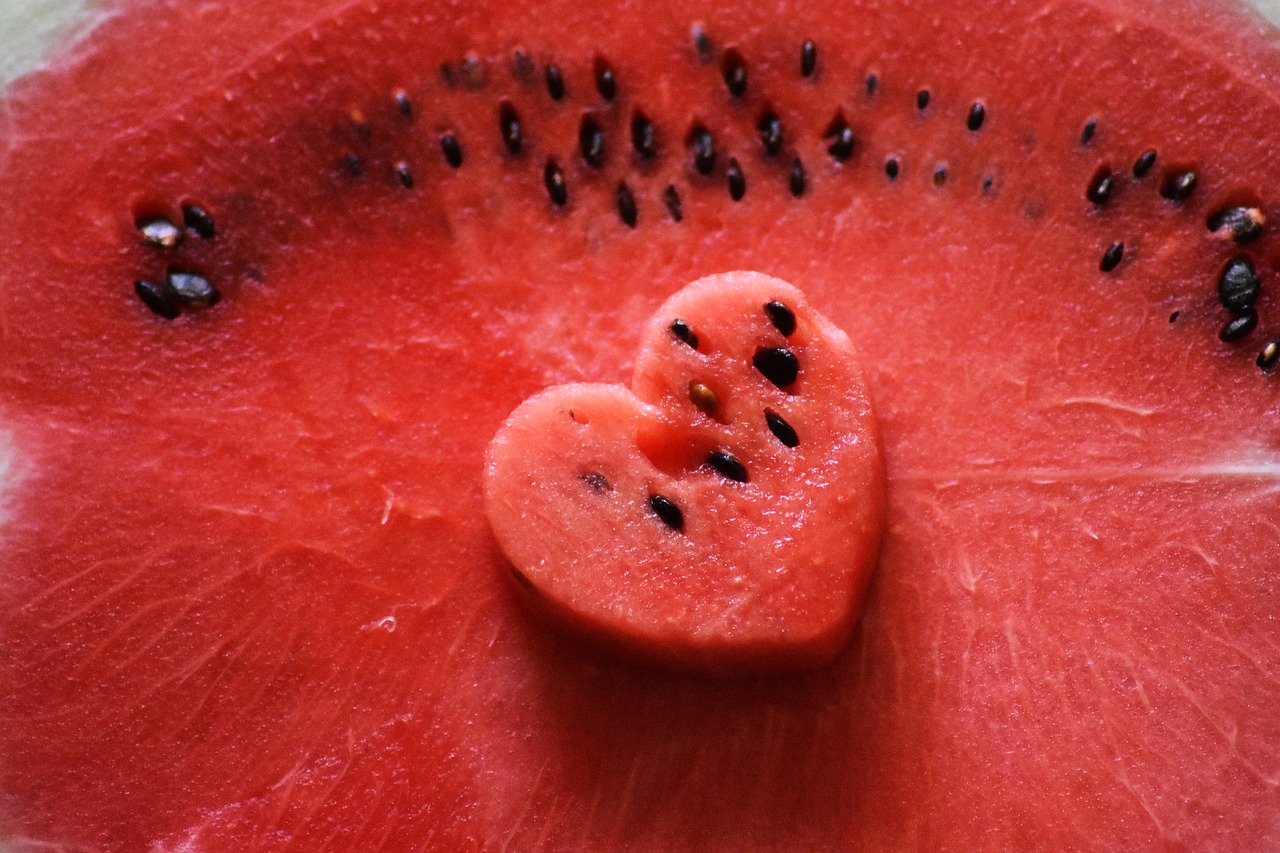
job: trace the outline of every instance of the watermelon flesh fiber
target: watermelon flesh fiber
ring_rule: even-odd
[[[262,6],[166,6],[109,19],[70,59],[13,87],[5,120],[3,284],[0,407],[9,450],[0,613],[0,824],[15,849],[40,843],[107,849],[1266,849],[1280,840],[1277,612],[1276,391],[1246,352],[1217,341],[1216,273],[1235,248],[1210,238],[1203,222],[1216,203],[1244,197],[1274,213],[1277,111],[1277,39],[1224,5],[1180,2],[1155,26],[1127,6],[1005,4],[797,6],[778,14],[707,5],[601,11],[553,1],[531,21],[504,6],[441,10],[410,2],[328,8],[273,2],[274,36],[261,26]],[[857,345],[880,420],[888,480],[885,543],[853,646],[830,669],[788,678],[714,681],[619,664],[532,622],[507,588],[480,499],[484,445],[521,399],[560,381],[625,381],[646,318],[688,280],[729,269],[754,269],[795,282]],[[167,325],[138,306],[131,281],[162,274],[167,261],[137,241],[132,217],[191,197],[216,212],[219,237],[185,242],[180,258],[224,287],[223,305]],[[670,148],[648,172],[617,152],[597,177],[572,157],[596,55],[619,72],[618,128],[641,99]],[[1151,145],[1166,164],[1197,168],[1197,193],[1180,207],[1126,177],[1101,211],[1082,195],[1100,161],[1123,170]],[[679,137],[699,115],[747,168],[744,202],[688,174]],[[786,192],[786,164],[760,160],[753,119],[767,97],[805,158],[811,186],[799,203]],[[728,103],[717,63],[699,64],[688,33],[695,20],[750,61],[749,108]],[[515,47],[566,68],[572,104],[550,109],[543,88],[514,84],[504,63]],[[479,94],[423,73],[473,51],[491,78]],[[528,119],[520,160],[502,153],[494,112],[502,95]],[[854,161],[832,164],[821,138],[837,107],[859,133]],[[552,152],[569,167],[570,209],[549,210],[540,169]],[[614,187],[625,174],[642,205],[634,231],[613,215]],[[467,147],[458,173],[439,161],[436,133],[446,122]],[[401,127],[386,95],[396,86],[421,87],[415,118]],[[810,85],[794,70],[803,38],[818,44],[823,70]],[[1096,259],[1117,238],[1130,255],[1116,277],[1099,274]],[[683,190],[685,221],[669,222],[657,200],[672,180]],[[401,157],[417,166],[413,193],[383,179]],[[367,178],[354,181],[335,164],[362,143]],[[988,105],[988,125],[974,135],[962,118],[976,97]],[[370,119],[367,144],[343,120],[354,104]],[[872,69],[883,83],[870,104],[852,84]],[[879,158],[901,151],[903,177],[886,182]],[[928,85],[935,111],[921,120],[911,103]],[[1102,119],[1091,147],[1076,142],[1091,115]],[[1248,252],[1271,274],[1267,236]]]

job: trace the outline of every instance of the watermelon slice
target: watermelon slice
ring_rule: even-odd
[[[493,532],[535,608],[604,645],[656,660],[720,672],[826,664],[849,638],[876,557],[883,517],[883,472],[877,427],[849,338],[810,308],[802,294],[787,283],[758,274],[734,273],[696,281],[663,304],[646,332],[632,391],[621,386],[582,384],[558,386],[525,402],[501,428],[487,452],[486,504]]]
[[[10,847],[85,849],[1268,849],[1280,846],[1280,647],[1276,642],[1280,446],[1276,293],[1280,42],[1268,24],[1227,2],[1173,0],[1153,22],[1135,2],[799,2],[766,8],[706,1],[610,6],[549,0],[532,15],[513,4],[424,1],[120,3],[94,32],[6,91],[0,182],[0,423],[5,461],[0,569],[0,835]],[[522,608],[483,509],[484,450],[519,402],[563,382],[626,382],[650,317],[688,281],[744,269],[792,281],[856,346],[882,437],[886,500],[881,553],[849,648],[817,672],[724,681],[621,663],[544,627]]]

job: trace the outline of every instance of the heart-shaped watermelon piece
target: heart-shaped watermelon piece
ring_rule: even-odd
[[[644,334],[631,390],[619,385],[577,383],[556,386],[525,401],[504,424],[487,451],[486,501],[490,525],[534,609],[612,650],[652,661],[718,672],[819,665],[828,661],[844,644],[856,622],[877,552],[884,511],[884,477],[875,418],[852,344],[844,333],[812,308],[798,289],[769,275],[743,272],[700,278],[663,304]]]

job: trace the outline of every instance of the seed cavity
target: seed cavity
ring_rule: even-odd
[[[196,309],[210,308],[221,300],[221,295],[217,288],[204,276],[194,273],[175,270],[169,270],[166,280],[166,288],[179,304]]]
[[[596,494],[603,494],[611,490],[611,486],[607,478],[601,473],[597,471],[589,471],[580,475],[580,479]]]
[[[518,155],[523,147],[523,133],[519,117],[513,105],[508,101],[502,101],[499,108],[499,127],[503,142],[508,151],[513,155]]]
[[[753,366],[767,379],[776,386],[784,389],[794,384],[798,376],[800,364],[797,358],[791,350],[781,347],[758,349],[753,358]]]
[[[828,140],[828,152],[832,158],[838,162],[845,162],[852,156],[855,145],[855,135],[841,112],[837,114],[829,125],[823,135],[824,139]]]
[[[414,184],[414,178],[411,170],[408,164],[403,161],[398,161],[394,167],[394,172],[398,181],[404,188],[409,189],[413,188]]]
[[[1135,178],[1141,178],[1146,176],[1154,166],[1157,160],[1157,153],[1155,149],[1147,149],[1138,157],[1133,166],[1132,171]]]
[[[617,82],[615,74],[609,63],[601,57],[597,57],[594,66],[594,74],[597,91],[605,101],[612,101],[617,93]]]
[[[889,156],[884,163],[884,172],[890,181],[896,180],[900,173],[900,162],[897,157]]]
[[[715,145],[713,136],[705,126],[696,122],[691,129],[687,139],[687,143],[693,154],[694,165],[697,172],[705,176],[710,175],[714,168],[716,159]]]
[[[786,447],[793,448],[799,446],[799,438],[793,427],[779,414],[771,409],[766,409],[764,414],[767,426],[773,435]]]
[[[358,178],[364,175],[364,165],[362,160],[354,153],[348,152],[343,156],[343,165],[348,174],[352,177]]]
[[[728,451],[722,449],[711,452],[707,457],[706,462],[715,470],[726,478],[737,482],[744,483],[748,481],[748,471],[741,461]]]
[[[806,189],[806,174],[801,160],[797,157],[793,161],[788,180],[789,189],[793,197],[799,198],[803,195]]]
[[[181,229],[164,217],[153,217],[139,220],[135,225],[145,243],[167,249],[173,249],[181,243],[183,236]]]
[[[443,155],[447,164],[452,168],[457,169],[462,165],[463,159],[463,152],[460,144],[456,136],[452,133],[446,132],[440,136],[440,144]]]
[[[873,72],[867,74],[864,81],[864,88],[868,99],[875,97],[879,88],[879,78],[877,74]]]
[[[800,59],[800,72],[802,76],[807,78],[812,76],[816,68],[817,54],[816,44],[811,40],[805,40],[801,46]]]
[[[705,61],[710,59],[713,51],[713,46],[711,40],[704,27],[701,23],[695,23],[691,28],[691,36],[695,50],[701,59]]]
[[[633,230],[637,226],[638,214],[636,202],[632,193],[626,182],[622,181],[618,185],[615,196],[617,212],[621,221]]]
[[[970,108],[967,116],[966,125],[969,130],[975,132],[981,129],[986,119],[986,110],[985,105],[981,102],[975,102]]]
[[[1280,361],[1280,338],[1272,338],[1263,347],[1256,360],[1257,366],[1264,371],[1271,372]]]
[[[1261,234],[1266,220],[1262,212],[1256,207],[1231,206],[1216,211],[1207,218],[1206,227],[1221,239],[1228,240],[1242,245],[1251,242]]]
[[[134,284],[135,293],[145,306],[156,315],[168,320],[176,319],[180,314],[180,309],[175,297],[166,288],[144,280],[136,280]]]
[[[582,157],[590,166],[598,168],[603,162],[605,157],[605,138],[604,133],[591,114],[585,114],[582,119],[579,131],[579,147]]]
[[[396,108],[398,113],[405,118],[412,118],[413,114],[413,107],[406,90],[402,88],[395,88],[392,93],[392,99]]]
[[[739,201],[744,197],[746,190],[746,178],[737,160],[731,157],[728,162],[728,166],[726,171],[726,175],[729,193],[733,201]]]
[[[545,73],[545,80],[548,93],[553,101],[560,101],[564,98],[566,91],[565,82],[560,68],[555,64],[551,64],[547,66]]]
[[[671,324],[670,329],[674,337],[696,351],[698,348],[699,340],[696,334],[685,320],[676,319]]]
[[[681,222],[683,218],[682,202],[678,191],[674,185],[668,185],[663,195],[664,204],[669,214],[674,222]]]
[[[182,204],[183,222],[185,227],[189,229],[202,239],[211,241],[216,235],[216,225],[214,219],[209,211],[201,205],[194,203]]]
[[[789,337],[796,331],[797,324],[795,314],[786,304],[776,300],[765,304],[763,308],[773,326],[784,336]]]
[[[548,159],[544,169],[544,184],[552,203],[557,207],[563,207],[567,202],[567,187],[564,175],[561,169],[554,159]]]
[[[1098,127],[1098,120],[1095,118],[1090,118],[1085,123],[1080,133],[1079,140],[1081,146],[1088,146],[1093,140],[1096,134]]]
[[[646,160],[652,159],[657,153],[656,131],[653,123],[643,111],[636,109],[633,114],[631,122],[631,139],[633,148],[640,157]]]
[[[1258,313],[1251,308],[1227,321],[1220,331],[1219,336],[1220,340],[1225,343],[1232,343],[1242,340],[1254,331],[1258,322]]]
[[[679,507],[670,499],[659,494],[651,494],[649,498],[649,506],[656,516],[668,527],[672,530],[678,532],[682,531],[684,527],[684,516]]]
[[[1247,312],[1256,302],[1260,294],[1261,284],[1253,264],[1246,258],[1238,257],[1229,261],[1223,269],[1218,284],[1218,294],[1221,305],[1227,310],[1237,314]]]
[[[1105,273],[1111,272],[1118,266],[1124,255],[1124,242],[1113,242],[1105,251],[1102,256],[1099,266],[1100,270]]]
[[[1105,164],[1097,168],[1086,190],[1086,198],[1095,205],[1102,206],[1110,199],[1115,185],[1114,177],[1110,165]]]
[[[727,88],[733,97],[740,98],[747,92],[747,70],[745,61],[740,52],[732,47],[725,51],[722,63],[722,75]]]
[[[915,102],[917,110],[922,113],[927,110],[931,100],[931,92],[927,89],[920,89],[916,95]]]
[[[1170,201],[1181,202],[1188,198],[1194,190],[1197,182],[1197,175],[1193,170],[1174,172],[1168,175],[1162,184],[1160,190],[1161,196]]]
[[[512,70],[515,77],[519,80],[526,83],[533,78],[534,70],[534,65],[527,52],[521,48],[515,48],[512,54]]]
[[[700,411],[713,418],[719,407],[718,395],[707,385],[695,381],[689,383],[688,392],[689,399]]]
[[[783,141],[783,128],[780,120],[772,110],[766,110],[760,117],[757,123],[758,136],[768,156],[775,156],[780,152]]]

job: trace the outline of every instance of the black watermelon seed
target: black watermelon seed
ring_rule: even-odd
[[[735,158],[729,158],[726,175],[729,192],[733,201],[740,201],[744,196],[747,188],[745,176],[739,164]]]
[[[812,76],[816,68],[817,52],[815,43],[811,40],[805,40],[801,47],[800,72],[803,77],[808,77]]]
[[[411,118],[413,115],[413,107],[406,91],[402,88],[398,88],[392,91],[392,97],[397,110],[404,118]]]
[[[722,75],[727,88],[733,97],[742,97],[747,91],[747,72],[745,60],[737,50],[731,48],[725,52],[722,64]]]
[[[678,222],[682,221],[683,215],[681,198],[677,190],[673,185],[669,185],[664,192],[664,203],[673,221]]]
[[[1251,308],[1226,322],[1220,331],[1219,336],[1220,340],[1226,343],[1230,343],[1239,341],[1246,337],[1255,329],[1258,322],[1258,313]]]
[[[664,524],[674,531],[682,531],[684,526],[684,519],[682,511],[674,502],[662,495],[654,494],[649,496],[649,504],[652,510]]]
[[[783,128],[780,120],[771,110],[767,110],[760,117],[757,123],[757,129],[759,137],[767,155],[774,156],[780,152],[783,141]]]
[[[983,126],[986,116],[986,110],[984,104],[980,102],[975,102],[970,108],[968,113],[966,122],[967,126],[970,131],[978,131]]]
[[[743,483],[748,482],[748,472],[743,463],[727,450],[717,450],[710,453],[706,460],[707,464],[728,479]]]
[[[643,159],[652,159],[657,153],[656,131],[653,123],[644,112],[637,110],[633,113],[631,125],[631,139],[634,150]]]
[[[703,25],[699,23],[695,23],[691,28],[691,35],[695,49],[701,59],[706,60],[710,58],[713,50],[712,42]]]
[[[780,388],[787,388],[796,381],[799,371],[799,361],[790,349],[780,348],[763,348],[757,351],[753,359],[753,366],[772,383]]]
[[[885,160],[884,169],[886,176],[891,180],[896,180],[900,172],[900,161],[895,157],[890,157]]]
[[[806,189],[806,174],[802,163],[799,158],[794,158],[789,177],[789,189],[792,195],[797,198],[803,195]]]
[[[1098,120],[1091,118],[1086,122],[1081,131],[1079,139],[1082,146],[1086,146],[1090,144],[1095,137],[1098,126]]]
[[[1229,239],[1238,244],[1246,244],[1257,238],[1262,232],[1265,218],[1261,211],[1254,207],[1233,206],[1218,210],[1209,216],[1206,223],[1208,229],[1224,239]]]
[[[685,321],[677,319],[671,323],[670,329],[674,337],[687,345],[697,351],[699,342],[697,335],[693,331],[690,325]]]
[[[343,162],[344,167],[351,177],[361,177],[364,173],[364,166],[363,162],[358,156],[349,152],[344,155]]]
[[[1247,258],[1238,257],[1229,261],[1224,268],[1218,283],[1218,294],[1221,305],[1227,310],[1238,314],[1248,311],[1255,303],[1260,295],[1261,285],[1254,266]]]
[[[1132,171],[1135,178],[1141,178],[1148,174],[1155,164],[1157,159],[1157,153],[1155,149],[1147,149],[1138,157],[1133,166]]]
[[[917,92],[915,102],[918,111],[923,112],[928,108],[931,98],[931,93],[926,89],[922,89]]]
[[[836,116],[823,135],[829,141],[827,152],[838,162],[846,161],[852,156],[855,145],[855,138],[853,132],[841,114]]]
[[[1086,190],[1086,198],[1094,204],[1100,206],[1106,203],[1111,196],[1115,184],[1113,175],[1109,165],[1103,165],[1098,168],[1091,180]]]
[[[700,125],[695,125],[689,136],[689,145],[693,153],[695,169],[702,175],[708,175],[713,171],[716,158],[714,139],[710,132],[704,127]]]
[[[1267,342],[1259,353],[1256,362],[1257,366],[1264,371],[1272,371],[1280,361],[1280,338],[1273,338]]]
[[[868,98],[872,98],[877,94],[879,86],[879,79],[877,73],[869,73],[864,80],[865,91]]]
[[[155,314],[165,319],[172,320],[179,316],[180,310],[177,301],[170,291],[145,280],[139,280],[134,282],[135,293],[145,306]]]
[[[612,101],[617,93],[617,81],[613,69],[604,59],[600,58],[595,61],[595,80],[597,91],[605,101]]]
[[[783,335],[788,337],[796,331],[796,318],[794,312],[785,304],[777,300],[767,303],[763,307],[773,326]]]
[[[212,240],[216,235],[216,225],[211,213],[201,205],[194,203],[182,204],[183,221],[185,226],[196,233],[201,239]]]
[[[988,175],[983,178],[981,185],[981,191],[983,195],[989,195],[995,190],[995,177]]]
[[[409,166],[406,162],[400,161],[395,164],[394,171],[398,181],[404,188],[409,189],[414,186],[414,180],[413,175]]]
[[[555,206],[562,207],[567,203],[567,187],[564,174],[554,159],[548,159],[544,169],[544,183],[550,199]]]
[[[1171,324],[1175,323],[1180,315],[1180,310],[1175,310],[1169,315],[1168,322]]]
[[[637,224],[638,212],[634,197],[628,185],[624,181],[619,183],[616,193],[616,206],[618,214],[623,223],[631,228],[635,228]]]
[[[1113,271],[1118,265],[1123,258],[1124,250],[1124,246],[1123,242],[1113,242],[1105,251],[1101,259],[1099,266],[1100,270],[1105,273]]]
[[[1191,195],[1197,183],[1197,177],[1195,171],[1185,171],[1168,176],[1161,186],[1160,193],[1166,199],[1180,203]]]
[[[171,270],[167,274],[166,285],[167,289],[179,303],[194,308],[208,308],[217,304],[221,298],[220,292],[206,277],[194,273]]]
[[[582,157],[591,167],[598,167],[603,163],[605,155],[605,139],[603,131],[591,115],[583,115],[579,131],[579,146]]]
[[[511,154],[517,155],[521,152],[523,145],[523,134],[520,119],[515,109],[510,102],[502,101],[499,110],[499,126],[504,145]]]
[[[145,243],[167,249],[174,248],[180,244],[184,233],[173,223],[164,217],[154,217],[140,220],[135,224]]]
[[[943,187],[946,183],[948,176],[948,172],[945,165],[941,165],[936,167],[932,177],[933,182],[936,187]]]
[[[564,79],[560,69],[556,64],[551,64],[547,66],[545,73],[545,79],[548,93],[552,100],[559,101],[564,98],[566,91]]]
[[[784,446],[793,448],[799,445],[799,439],[795,430],[781,415],[770,409],[765,409],[765,416],[766,424],[771,432]]]
[[[589,471],[580,475],[580,479],[596,494],[602,494],[612,489],[608,480],[602,473],[596,471]]]
[[[452,168],[459,168],[463,161],[463,152],[457,137],[452,133],[443,133],[440,138],[440,142],[442,153],[448,165]]]

